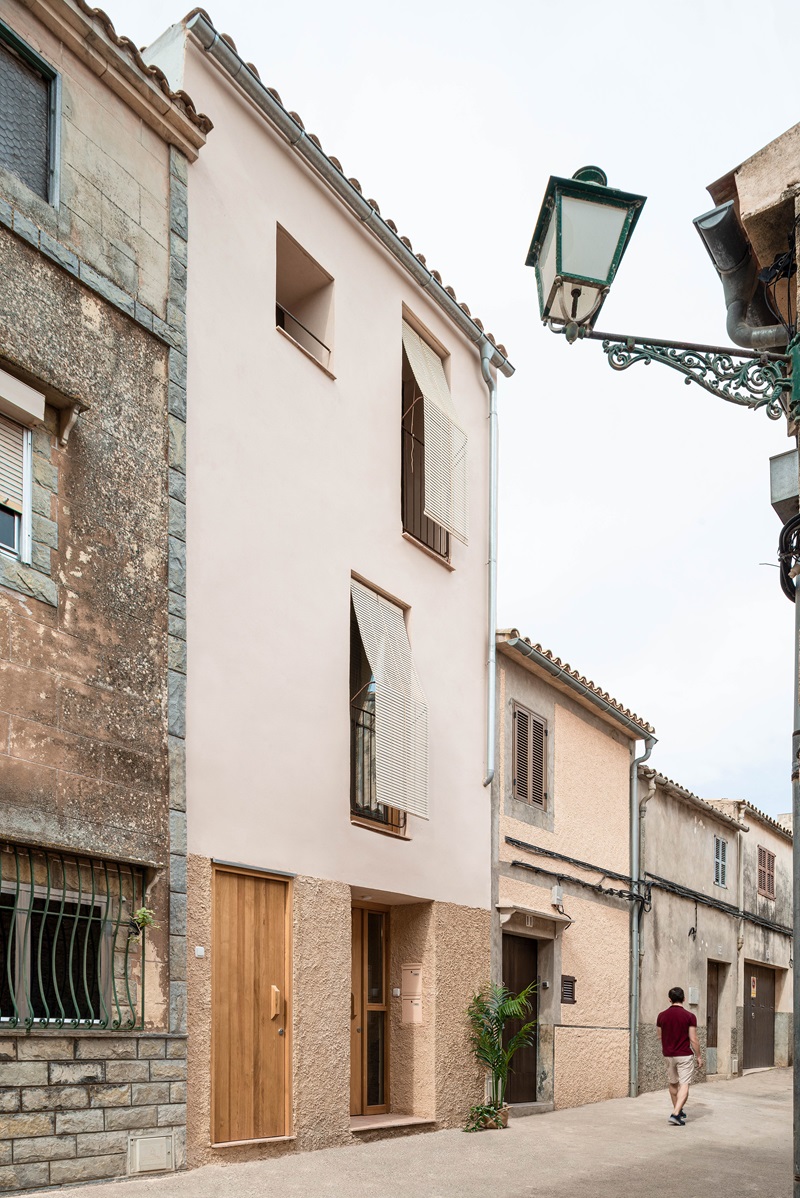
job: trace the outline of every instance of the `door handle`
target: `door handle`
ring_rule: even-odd
[[[357,1027],[356,1030],[357,1033],[361,1033],[361,1027]]]
[[[271,987],[271,1020],[281,1015],[281,991],[277,986],[273,985]]]

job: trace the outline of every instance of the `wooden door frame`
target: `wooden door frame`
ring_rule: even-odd
[[[211,1147],[226,1147],[259,1143],[272,1143],[293,1138],[293,1102],[292,1050],[293,1008],[292,975],[293,876],[252,867],[225,864],[211,860],[211,991],[210,1068],[209,1139]],[[216,877],[221,873],[253,877],[263,880],[284,883],[284,963],[283,990],[285,1006],[284,1031],[284,1135],[220,1143],[214,1142],[214,1101],[215,1045],[213,999],[216,991],[217,975],[217,953],[213,941],[216,895]]]
[[[362,978],[362,1022],[363,1036],[361,1056],[361,1096],[362,1116],[388,1113],[391,1105],[389,1101],[390,1087],[390,1009],[388,987],[389,983],[390,947],[390,906],[363,901],[352,901],[351,905],[352,911],[372,911],[384,914],[383,1004],[369,1004],[365,999],[366,991],[368,939],[365,930],[365,922],[362,914],[362,958],[361,962]],[[366,1102],[367,1088],[366,1016],[370,1009],[384,1011],[384,1071],[383,1084],[385,1103],[369,1107]]]

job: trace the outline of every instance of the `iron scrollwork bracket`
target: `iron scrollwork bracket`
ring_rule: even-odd
[[[789,355],[730,350],[723,347],[694,345],[616,336],[592,332],[588,333],[589,338],[602,340],[602,347],[612,369],[622,371],[639,362],[649,365],[653,361],[669,366],[684,375],[686,384],[694,383],[729,402],[755,410],[764,408],[768,417],[774,421],[786,415],[796,419],[795,405],[792,401],[791,359]]]

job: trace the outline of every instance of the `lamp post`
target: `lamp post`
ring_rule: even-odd
[[[579,339],[599,340],[611,368],[622,371],[638,363],[659,362],[681,373],[686,384],[694,383],[729,402],[752,409],[763,408],[770,419],[786,418],[800,425],[800,340],[790,287],[796,269],[795,237],[799,221],[795,221],[788,235],[789,251],[777,256],[772,266],[759,273],[730,201],[695,221],[725,288],[729,334],[745,348],[688,343],[595,331],[594,324],[613,281],[646,198],[609,188],[603,170],[593,166],[581,168],[572,178],[550,177],[525,264],[535,269],[541,318],[554,333],[563,334],[571,345]],[[780,537],[779,558],[782,590],[795,605],[794,680],[792,766],[793,832],[800,827],[800,522],[800,514],[786,523]],[[793,835],[793,851],[794,1167],[794,1198],[800,1198],[800,953],[800,836]],[[633,904],[631,944],[631,1096],[637,1094],[638,980],[638,909]],[[787,280],[788,318],[780,312],[775,288],[781,280]],[[640,894],[640,878],[633,877],[634,894]],[[765,314],[779,322],[763,328]]]

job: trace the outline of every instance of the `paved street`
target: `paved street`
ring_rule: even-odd
[[[706,1198],[713,1192],[736,1198],[752,1195],[791,1198],[791,1070],[782,1069],[753,1073],[740,1080],[701,1085],[691,1092],[687,1126],[680,1130],[667,1124],[668,1109],[663,1094],[649,1094],[635,1101],[624,1099],[514,1121],[506,1132],[468,1135],[458,1131],[435,1132],[237,1166],[205,1168],[174,1177],[103,1184],[79,1191],[95,1198],[260,1198],[267,1194],[280,1194],[282,1198],[392,1198],[401,1193],[427,1198],[530,1198],[616,1198],[627,1193],[642,1198],[678,1194],[683,1198]]]

